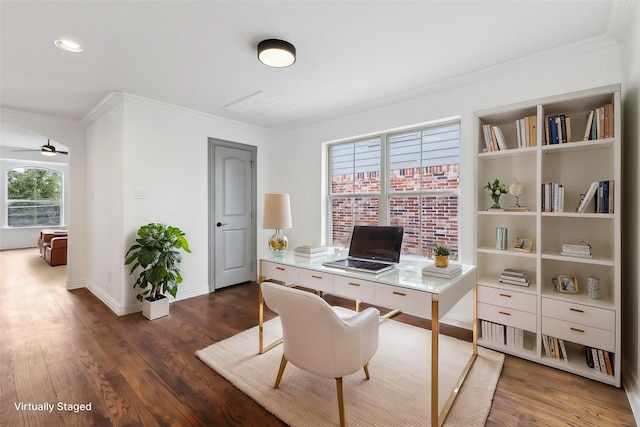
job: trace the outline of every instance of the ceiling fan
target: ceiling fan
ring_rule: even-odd
[[[11,151],[18,152],[40,152],[44,155],[49,156],[54,156],[58,154],[68,155],[68,151],[64,151],[56,150],[55,146],[51,145],[50,140],[49,138],[46,143],[48,144],[42,145],[40,149],[13,150]]]

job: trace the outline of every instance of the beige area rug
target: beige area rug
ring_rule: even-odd
[[[366,380],[363,370],[343,379],[346,421],[348,426],[430,426],[430,331],[391,320],[380,325],[380,338],[378,351],[370,362],[370,380]],[[339,425],[335,380],[322,378],[306,373],[289,362],[278,390],[273,388],[282,354],[282,345],[278,346],[262,355],[258,355],[258,326],[196,352],[196,356],[242,391],[280,419],[292,427],[305,426],[314,427]],[[478,347],[478,355],[445,422],[445,426],[483,426],[488,415],[504,360],[504,354]],[[441,411],[472,352],[471,343],[441,335],[440,349],[439,411]],[[270,343],[280,336],[281,327],[278,317],[265,323],[265,344]]]

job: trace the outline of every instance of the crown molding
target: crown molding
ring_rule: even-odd
[[[0,108],[0,122],[11,124],[14,124],[4,119],[5,115],[10,116],[29,119],[31,121],[35,120],[68,126],[71,126],[81,128],[83,123],[77,121],[50,116],[41,114],[28,112],[6,108]]]
[[[83,118],[82,123],[85,127],[89,126],[94,123],[118,105],[126,102],[177,114],[190,116],[195,118],[209,120],[214,120],[230,126],[253,129],[262,132],[266,132],[266,128],[237,121],[209,114],[164,102],[155,100],[132,94],[123,92],[111,92],[99,103]]]
[[[618,0],[612,2],[608,18],[606,34],[617,41],[622,42],[634,4],[634,0]]]
[[[407,91],[336,111],[306,119],[292,122],[271,128],[270,132],[274,133],[296,129],[320,123],[348,115],[357,114],[446,90],[494,78],[499,75],[515,72],[549,63],[555,63],[566,58],[590,52],[594,52],[619,45],[618,41],[608,35],[602,35],[565,45],[538,53],[493,65],[480,69],[442,79]]]

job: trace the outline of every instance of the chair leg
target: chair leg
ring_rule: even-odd
[[[275,384],[274,383],[274,387],[276,390],[279,386],[283,373],[287,363],[287,360],[283,354],[280,365]]]
[[[363,368],[367,379],[370,379],[369,371],[368,367],[368,363],[366,364],[365,364]]]
[[[345,416],[344,409],[343,394],[342,377],[338,378],[336,378],[336,383],[338,399],[339,414],[340,422],[340,426],[343,427],[345,426]]]

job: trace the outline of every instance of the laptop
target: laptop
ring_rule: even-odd
[[[348,257],[343,259],[324,262],[323,265],[329,267],[339,268],[347,270],[354,270],[377,274],[393,269],[400,259],[400,254],[404,231],[402,226],[355,226],[352,235]]]

